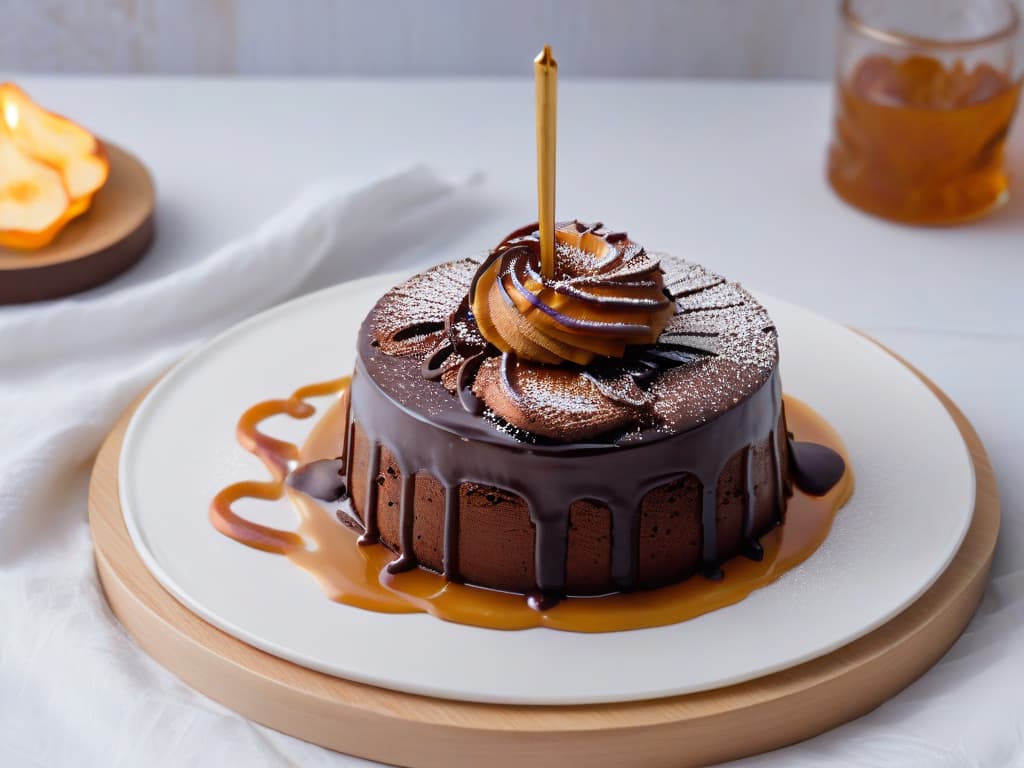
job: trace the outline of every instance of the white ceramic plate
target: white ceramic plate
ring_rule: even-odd
[[[313,579],[283,558],[247,548],[217,533],[207,520],[208,503],[218,490],[237,480],[266,477],[262,466],[235,443],[234,428],[241,411],[260,400],[286,396],[302,384],[336,377],[352,369],[356,328],[379,294],[398,281],[393,275],[339,285],[256,316],[215,339],[177,366],[147,397],[129,425],[120,461],[121,499],[129,531],[142,558],[159,582],[194,613],[247,643],[301,665],[348,679],[420,694],[484,702],[550,704],[609,702],[651,698],[711,689],[765,675],[827,653],[867,633],[905,608],[932,584],[953,557],[968,527],[974,500],[973,467],[961,435],[942,405],[905,367],[857,334],[796,306],[764,298],[781,334],[784,389],[811,404],[837,428],[848,446],[856,476],[856,490],[823,546],[802,565],[740,603],[674,626],[607,634],[580,634],[543,629],[503,632],[447,623],[423,614],[383,615],[327,601]],[[296,519],[287,501],[240,507],[248,517],[283,528]],[[297,441],[313,424],[280,418],[266,424],[267,431]]]

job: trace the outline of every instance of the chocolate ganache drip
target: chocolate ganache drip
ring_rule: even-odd
[[[637,585],[640,502],[652,490],[691,474],[701,483],[701,556],[706,576],[717,577],[722,556],[717,539],[718,480],[728,461],[740,455],[745,479],[743,533],[747,556],[759,557],[755,516],[755,461],[768,451],[776,520],[782,520],[788,493],[792,450],[783,424],[776,330],[764,309],[744,289],[692,263],[663,254],[649,254],[625,234],[572,222],[557,227],[557,275],[547,280],[540,273],[536,224],[513,232],[481,263],[468,260],[437,266],[395,288],[381,299],[361,332],[360,353],[352,386],[347,447],[352,447],[357,424],[370,446],[361,514],[367,542],[380,537],[376,513],[381,448],[387,448],[401,474],[399,569],[413,567],[414,475],[424,471],[444,488],[444,574],[457,580],[459,485],[470,482],[516,494],[526,502],[536,533],[534,572],[540,594],[557,597],[564,593],[570,505],[581,499],[594,500],[611,511],[611,567],[614,586],[625,591]],[[828,465],[828,479],[811,470],[794,474],[798,483],[820,493],[839,479],[842,465],[802,450],[802,468]],[[352,488],[352,460],[346,460],[346,486]],[[403,435],[395,445],[385,441],[388,435]]]

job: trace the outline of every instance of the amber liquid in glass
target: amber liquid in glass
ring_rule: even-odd
[[[850,204],[881,217],[916,224],[949,224],[977,217],[1005,200],[1009,182],[1003,159],[1005,142],[1021,89],[1021,81],[1013,82],[993,67],[983,62],[968,70],[959,60],[949,67],[933,57],[919,56],[896,60],[883,56],[866,56],[849,77],[838,84],[835,135],[829,152],[828,177],[836,192]]]

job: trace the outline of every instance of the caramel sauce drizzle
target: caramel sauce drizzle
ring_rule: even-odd
[[[225,488],[216,495],[211,504],[209,518],[214,527],[223,534],[254,548],[276,554],[287,554],[305,546],[304,540],[295,532],[281,530],[249,521],[234,512],[231,505],[244,497],[273,502],[283,497],[286,476],[297,464],[300,452],[298,446],[269,436],[258,429],[259,424],[273,416],[286,415],[295,419],[307,419],[315,413],[315,409],[307,400],[312,397],[333,394],[348,388],[351,376],[310,385],[297,389],[288,399],[276,399],[258,403],[244,412],[236,427],[236,437],[244,449],[261,460],[272,476],[269,481],[242,481]]]
[[[330,600],[380,613],[427,613],[444,620],[486,628],[512,630],[541,627],[580,632],[620,631],[674,624],[741,601],[752,592],[771,583],[814,553],[827,536],[835,515],[852,494],[854,485],[850,462],[838,434],[811,408],[797,399],[785,396],[786,420],[796,439],[831,447],[843,457],[847,468],[840,482],[822,496],[811,496],[795,488],[787,504],[786,522],[760,539],[760,560],[736,557],[720,565],[724,578],[717,582],[695,577],[667,587],[596,597],[568,597],[552,605],[526,600],[523,596],[461,584],[424,569],[395,567],[395,553],[362,535],[365,546],[357,546],[358,533],[341,524],[335,514],[339,505],[355,525],[359,525],[347,502],[325,504],[285,484],[288,471],[298,465],[343,455],[352,437],[339,444],[339,435],[346,435],[349,377],[300,388],[287,399],[266,401],[247,410],[239,421],[237,433],[240,444],[262,460],[271,474],[271,480],[239,482],[218,493],[210,508],[210,520],[220,532],[245,545],[281,555],[314,577]],[[263,434],[257,426],[268,417],[284,414],[302,420],[315,412],[307,398],[340,393],[300,447]],[[296,531],[284,531],[250,522],[232,512],[231,505],[241,498],[276,500],[287,494],[301,521]],[[446,548],[446,558],[454,556],[453,548]]]

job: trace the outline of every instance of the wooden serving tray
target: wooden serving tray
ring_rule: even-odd
[[[987,455],[974,429],[948,397],[919,372],[901,360],[936,394],[958,425],[973,458],[977,484],[974,518],[960,550],[938,581],[909,608],[870,634],[828,655],[769,676],[717,690],[640,702],[578,706],[508,706],[443,700],[387,690],[318,673],[257,650],[199,619],[164,590],[144,566],[128,535],[118,498],[118,461],[124,434],[135,406],[122,415],[97,456],[90,487],[89,512],[98,572],[113,611],[146,652],[191,686],[258,723],[332,749],[391,764],[421,768],[507,768],[579,765],[594,768],[697,766],[737,758],[796,743],[869,712],[911,683],[938,661],[966,627],[985,589],[1000,520],[997,487]]]
[[[109,281],[133,265],[146,253],[154,237],[155,188],[149,172],[135,156],[113,144],[103,143],[111,165],[108,181],[96,194],[88,211],[70,222],[48,246],[36,251],[20,251],[0,247],[0,304],[22,303],[57,298],[88,289]]]

